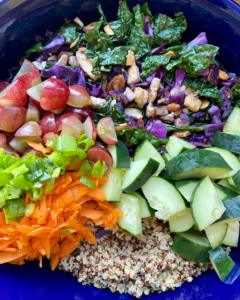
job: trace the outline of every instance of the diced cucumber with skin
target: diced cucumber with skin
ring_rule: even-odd
[[[194,145],[182,139],[175,136],[171,136],[169,139],[168,143],[166,145],[166,150],[172,158],[173,158],[177,156],[183,152],[187,150],[192,150],[196,148]]]
[[[219,246],[221,245],[226,235],[228,227],[228,224],[220,223],[221,224],[216,223],[212,225],[211,225],[205,229],[205,234],[206,232],[207,237],[212,248],[214,250]]]
[[[174,186],[170,183],[162,178],[158,177],[152,177],[142,186],[142,190],[144,195],[148,201],[150,206],[157,211],[155,214],[156,217],[160,219],[165,220],[174,214],[180,212],[185,209],[186,209],[186,205],[184,200],[180,194]]]
[[[120,169],[117,169],[113,167],[110,167],[106,175],[105,176],[109,181],[104,185],[101,186],[101,189],[105,192],[106,196],[106,201],[117,202],[115,201],[120,201],[122,196],[122,184],[125,173],[125,171]]]
[[[215,250],[210,250],[209,253],[209,257],[212,264],[221,281],[224,281],[231,272],[235,265],[235,264],[232,260],[226,253],[223,249],[222,247],[219,247]]]
[[[134,192],[130,194],[137,198],[138,198],[140,207],[140,217],[142,218],[146,218],[152,216],[154,216],[155,213],[155,209],[154,211],[150,206],[148,202],[141,194],[137,192]]]
[[[222,200],[224,201],[228,199],[234,198],[234,197],[238,196],[238,193],[237,193],[233,190],[227,187],[220,185],[218,185],[223,192],[227,195],[225,199]]]
[[[232,171],[217,178],[215,179],[219,179],[233,176],[240,168],[240,162],[236,155],[235,155],[229,151],[222,149],[214,147],[209,147],[211,148],[207,148],[204,150],[213,151],[221,155],[222,157],[232,169]]]
[[[240,170],[234,174],[232,178],[233,181],[237,189],[240,191]]]
[[[192,217],[190,209],[187,210],[189,211],[185,214],[173,220],[169,221],[170,232],[178,233],[179,232],[185,232],[191,229],[194,225],[194,221]]]
[[[227,181],[229,185],[236,189],[237,189],[237,187],[234,181],[233,182],[233,177],[229,177],[228,179],[227,177]]]
[[[216,190],[218,198],[220,201],[224,201],[227,197],[227,195],[218,185],[214,183],[214,186]]]
[[[209,258],[209,253],[208,253],[211,249],[211,247],[206,236],[203,233],[195,231],[188,231],[190,232],[178,233],[176,234],[174,238],[172,247],[171,248],[174,252],[180,255],[186,259],[190,261],[201,263],[205,263],[210,261]]]
[[[118,137],[118,142],[114,145],[108,145],[107,148],[110,152],[112,156],[113,160],[113,167],[121,169],[125,169],[130,168],[130,163],[131,161],[128,149],[124,142],[120,139]]]
[[[231,222],[240,221],[240,196],[237,196],[237,197],[224,201],[223,204],[225,208],[225,212],[222,214],[221,218],[216,221],[218,223],[227,223]]]
[[[214,134],[213,140],[212,140],[211,144],[216,147],[224,149],[236,154],[240,155],[240,136],[235,135],[216,131]]]
[[[202,231],[221,217],[226,209],[222,201],[219,200],[216,190],[213,183],[208,176],[201,179],[193,192],[190,205],[192,214],[195,224],[199,231]]]
[[[220,185],[221,189],[222,187],[223,186],[233,191],[238,194],[240,194],[240,190],[239,192],[236,188],[234,188],[230,185],[229,184],[227,180],[228,179],[222,179],[216,183],[219,185]],[[228,198],[232,198],[234,197],[230,197]]]
[[[172,159],[172,158],[169,153],[164,153],[163,152],[162,157],[166,164]]]
[[[191,180],[187,180],[177,181],[175,184],[176,186],[179,191],[188,202],[190,202],[192,194],[199,181],[200,180],[194,179],[189,179]]]
[[[156,161],[151,158],[147,160],[142,160],[131,162],[131,168],[126,170],[122,185],[122,190],[128,193],[130,193],[136,191],[142,187],[147,181],[157,170],[159,166],[159,162]]]
[[[154,146],[147,140],[144,141],[144,142],[139,145],[135,152],[134,157],[134,161],[137,161],[151,158],[158,162],[159,162],[159,166],[157,170],[153,175],[157,177],[160,173],[165,167],[165,162],[162,157],[158,152]]]
[[[170,177],[174,180],[182,180],[190,178],[201,178],[206,175],[212,178],[218,177],[230,172],[232,169],[227,163],[221,156],[221,155],[215,152],[211,151],[203,150],[204,149],[199,150],[187,151],[174,158],[170,160],[166,167],[166,168],[169,173]]]
[[[235,107],[229,116],[227,122],[223,128],[223,132],[226,133],[234,135],[236,135],[240,136],[240,108],[236,107]]]
[[[124,213],[124,215],[119,217],[118,218],[118,225],[123,229],[129,232],[134,235],[137,235],[142,234],[142,224],[140,212],[140,206],[138,198],[137,198],[132,195],[127,194],[123,194],[121,198],[121,201],[119,202],[114,203],[114,206],[120,211]]]
[[[236,222],[228,223],[228,229],[225,237],[222,243],[225,245],[232,247],[238,247],[239,235],[239,223],[238,221],[234,221]]]

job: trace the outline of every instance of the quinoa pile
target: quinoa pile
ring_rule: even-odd
[[[159,293],[180,287],[185,282],[190,282],[196,277],[211,267],[211,263],[199,263],[189,262],[171,250],[171,247],[173,239],[166,224],[158,221],[155,217],[143,219],[143,234],[138,236],[134,236],[121,229],[114,229],[109,233],[98,239],[97,245],[89,245],[86,241],[82,242],[74,252],[63,260],[59,265],[59,269],[69,272],[78,277],[78,281],[84,285],[92,284],[97,288],[109,288],[112,292],[127,293],[140,299],[143,294],[147,295],[155,291]],[[88,226],[95,232],[102,229],[89,223]]]

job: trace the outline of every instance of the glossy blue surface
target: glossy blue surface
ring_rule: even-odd
[[[114,18],[118,4],[118,0],[89,1],[71,0],[56,1],[38,0],[0,0],[0,64],[1,68],[0,79],[8,78],[7,69],[15,66],[18,60],[34,43],[34,36],[38,34],[43,35],[47,29],[55,31],[62,25],[64,16],[71,20],[78,15],[86,24],[99,19],[98,13],[95,8],[96,3],[101,3],[109,21]],[[188,29],[182,40],[188,41],[192,39],[201,31],[206,31],[210,43],[221,47],[218,60],[222,62],[229,71],[235,72],[240,76],[240,7],[232,1],[224,0],[149,0],[150,8],[155,12],[165,13],[173,16],[175,12],[182,11],[188,19]],[[74,277],[67,273],[56,271],[54,273],[50,270],[49,263],[45,261],[42,269],[38,268],[38,262],[30,262],[23,266],[5,265],[0,265],[0,300],[61,300],[90,300],[96,298],[100,300],[123,300],[134,299],[128,295],[112,294],[107,290],[99,290],[89,286],[81,286]],[[215,300],[240,300],[240,277],[231,284],[221,283],[214,271],[209,271],[195,280],[190,284],[185,284],[180,289],[162,294],[153,294],[143,299],[174,300],[208,299]],[[240,247],[232,251],[231,258],[240,265]],[[145,0],[137,1],[129,0],[129,6],[139,3],[143,4]],[[231,282],[232,278],[227,281]]]

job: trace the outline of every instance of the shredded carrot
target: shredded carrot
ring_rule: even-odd
[[[55,182],[53,190],[38,201],[30,201],[28,191],[25,197],[25,204],[31,203],[35,204],[34,212],[28,217],[23,217],[19,223],[13,222],[6,224],[3,211],[0,210],[0,264],[4,263],[23,264],[25,260],[30,260],[39,259],[40,266],[42,266],[42,257],[46,257],[51,259],[51,267],[53,271],[56,268],[60,260],[74,251],[80,242],[85,238],[91,244],[96,244],[96,239],[92,231],[84,225],[88,220],[92,220],[95,224],[104,226],[105,230],[117,225],[117,219],[122,213],[115,209],[111,203],[105,201],[105,194],[100,186],[105,184],[108,180],[104,178],[88,177],[96,183],[95,189],[90,189],[79,182],[80,176],[73,169],[69,167],[67,173],[59,177],[58,181]],[[32,148],[43,153],[49,153],[48,150],[41,145],[30,141],[27,141]],[[75,232],[61,231],[64,229],[71,229]]]
[[[45,148],[41,143],[36,143],[32,141],[28,140],[26,140],[27,144],[35,150],[47,154],[52,152],[52,149],[49,147]]]

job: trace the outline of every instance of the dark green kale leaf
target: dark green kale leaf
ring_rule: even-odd
[[[124,35],[127,35],[131,33],[131,31],[133,24],[134,17],[129,8],[126,1],[121,1],[120,3],[119,1],[119,6],[117,15],[118,17],[118,22],[119,20],[122,24],[124,29]]]
[[[142,65],[142,70],[141,76],[142,80],[146,79],[149,76],[160,66],[163,65],[167,65],[172,57],[172,56],[154,55],[155,56],[150,56],[146,58]]]
[[[161,145],[165,145],[168,141],[168,139],[160,139],[156,137],[144,129],[140,129],[134,128],[133,129],[119,130],[117,130],[117,136],[118,136],[130,142],[135,145],[138,145],[142,143],[142,141],[146,140],[146,139],[150,141],[153,146],[158,150],[162,150],[162,149]]]
[[[152,23],[153,17],[150,9],[148,5],[148,2],[146,2],[142,5],[141,10],[141,11],[145,16],[149,16],[150,18],[150,23]]]
[[[95,113],[93,120],[96,125],[100,120],[101,118],[109,116],[111,117],[114,123],[114,126],[118,126],[121,124],[128,123],[128,119],[127,119],[125,114],[118,109],[117,106],[113,106],[111,109],[111,104],[113,100],[113,98],[110,98],[106,106],[99,108],[97,113]]]
[[[197,126],[198,127],[188,126],[182,127],[180,128],[176,126],[167,124],[163,124],[167,127],[168,132],[171,132],[177,130],[188,130],[192,132],[196,132],[203,131],[205,130],[205,126],[207,125]]]
[[[41,52],[43,47],[42,43],[40,42],[38,43],[27,51],[25,54],[25,56],[20,60],[24,60],[24,59],[29,57],[32,53]]]
[[[73,23],[69,23],[71,24],[63,25],[54,36],[53,39],[57,34],[62,33],[65,39],[65,42],[69,43],[73,41],[77,38],[79,37],[81,31],[81,27],[77,24]]]
[[[240,100],[240,82],[237,82],[233,84],[231,88],[231,89],[233,93],[233,100],[235,101]]]
[[[167,45],[171,45],[178,44],[181,38],[181,34],[186,30],[187,26],[186,20],[182,13],[177,13],[175,19],[173,19],[163,14],[157,14],[154,18],[154,41],[156,46],[158,46],[165,42],[166,42]]]
[[[189,76],[194,77],[198,76],[201,71],[207,69],[213,61],[218,52],[219,48],[215,46],[207,44],[203,45],[192,46],[188,45],[183,45],[173,46],[169,48],[167,48],[167,51],[173,51],[177,52],[180,56],[181,57],[177,60],[172,62],[167,65],[167,69],[170,70],[174,67],[177,66],[185,70],[185,71]]]

